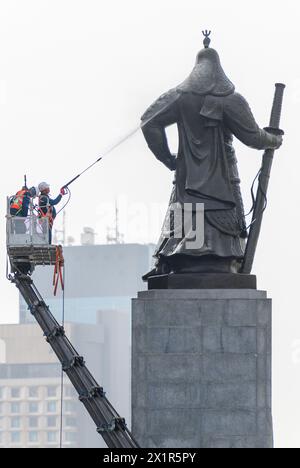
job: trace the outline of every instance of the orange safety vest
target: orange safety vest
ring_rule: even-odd
[[[15,209],[19,211],[21,211],[23,206],[23,203],[25,195],[27,192],[27,190],[22,190],[18,192],[17,193],[13,199],[11,204],[10,207],[11,209]]]

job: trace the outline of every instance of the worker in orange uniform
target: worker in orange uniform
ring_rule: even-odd
[[[17,192],[15,196],[11,198],[10,203],[10,214],[12,217],[27,218],[31,199],[35,198],[37,195],[37,191],[35,187],[29,189],[24,185],[21,190]],[[26,226],[23,220],[14,223],[14,229],[16,234],[26,234]]]

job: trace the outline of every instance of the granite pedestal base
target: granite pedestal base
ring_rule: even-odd
[[[273,439],[271,405],[271,325],[272,305],[265,292],[253,290],[209,290],[155,290],[139,293],[138,298],[133,300],[132,325],[132,432],[142,447],[149,448],[273,448]]]

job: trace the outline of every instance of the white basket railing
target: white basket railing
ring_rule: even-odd
[[[29,216],[25,218],[17,216],[10,215],[9,203],[8,201],[7,214],[6,218],[7,220],[6,224],[7,238],[7,246],[10,247],[33,245],[41,246],[42,245],[49,245],[49,220],[47,217],[43,218],[39,218],[35,213],[32,206],[30,207]]]

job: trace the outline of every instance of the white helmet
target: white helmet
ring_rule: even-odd
[[[50,185],[46,182],[41,182],[38,187],[39,191],[42,192],[50,188]]]

